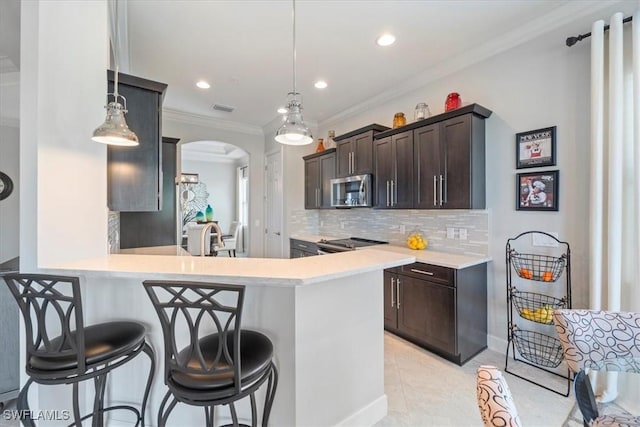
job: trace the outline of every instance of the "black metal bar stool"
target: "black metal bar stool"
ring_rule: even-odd
[[[30,377],[20,392],[17,402],[17,409],[29,414],[28,389],[33,382],[41,384],[72,384],[74,421],[70,426],[81,426],[83,420],[93,417],[92,426],[101,427],[104,423],[104,412],[120,409],[132,411],[137,416],[136,425],[144,425],[145,410],[155,369],[154,350],[145,342],[145,327],[140,323],[128,321],[116,321],[84,326],[79,279],[74,277],[34,274],[8,274],[3,277],[16,300],[22,313],[25,324],[26,336],[26,372]],[[141,353],[147,354],[152,361],[140,410],[130,405],[104,406],[104,397],[107,375],[113,369],[130,361]],[[78,383],[94,378],[95,394],[92,413],[81,416],[78,401]],[[23,426],[35,427],[34,421],[28,418],[22,418]]]
[[[255,427],[258,422],[255,392],[263,383],[268,382],[261,426],[267,426],[277,386],[278,372],[273,360],[273,345],[268,337],[256,331],[241,329],[241,319],[245,288],[244,286],[182,281],[143,281],[145,288],[159,316],[163,331],[165,352],[165,383],[169,389],[162,402],[158,415],[158,427],[164,427],[171,412],[179,402],[204,408],[207,427],[214,424],[214,406],[228,405],[234,427],[239,425],[234,402],[249,395],[251,407],[251,424]],[[186,346],[181,348],[178,339],[186,340]]]

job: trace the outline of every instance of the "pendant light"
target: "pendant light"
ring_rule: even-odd
[[[115,26],[112,26],[113,31],[111,44],[113,49],[115,67],[114,80],[114,93],[107,93],[107,99],[113,95],[113,101],[108,103],[105,107],[107,110],[107,114],[105,122],[95,129],[91,140],[101,143],[120,146],[136,146],[140,144],[137,135],[132,131],[128,127],[124,116],[127,112],[126,103],[126,98],[118,93],[118,81],[119,67],[118,63],[119,55],[118,12],[118,0],[112,3],[115,10]],[[118,102],[121,97],[123,104]]]
[[[304,122],[301,111],[302,109],[302,99],[300,94],[296,90],[296,37],[295,14],[295,0],[293,0],[293,10],[292,17],[293,23],[293,91],[288,93],[287,107],[287,111],[284,117],[284,122],[280,128],[276,132],[275,140],[281,144],[290,145],[307,145],[313,143],[313,138],[310,131]]]

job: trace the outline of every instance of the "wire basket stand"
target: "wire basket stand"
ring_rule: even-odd
[[[553,309],[564,308],[571,308],[571,276],[570,247],[568,243],[559,240],[551,234],[540,231],[527,231],[507,240],[506,249],[506,281],[508,316],[507,347],[505,362],[505,371],[522,379],[565,397],[569,396],[572,376],[568,367],[566,375],[559,373],[557,369],[563,360],[562,346],[556,335],[551,316]],[[558,390],[509,370],[510,353],[514,361],[521,362],[567,380],[566,392]],[[532,249],[533,243],[527,245],[527,239],[533,240],[544,240],[543,246],[552,246],[546,253],[536,253],[537,249]]]

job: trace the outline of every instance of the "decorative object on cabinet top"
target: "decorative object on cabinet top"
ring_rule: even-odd
[[[377,124],[373,124],[366,126],[349,132],[338,136],[333,138],[334,141],[338,141],[346,139],[356,135],[358,135],[372,130],[376,132],[382,132],[390,130],[389,127]]]
[[[406,125],[406,118],[404,114],[405,113],[399,112],[394,115],[393,122],[393,129]]]
[[[391,135],[418,128],[466,114],[472,113],[483,118],[491,117],[492,111],[476,103],[465,106],[443,113],[431,116],[421,120],[413,122],[397,128],[379,132],[374,135],[374,139],[381,139]]]

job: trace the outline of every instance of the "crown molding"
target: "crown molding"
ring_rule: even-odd
[[[164,121],[165,120],[212,128],[220,130],[224,130],[253,135],[258,135],[263,136],[264,134],[261,127],[222,119],[212,117],[165,108],[163,108],[162,116]]]
[[[19,128],[20,126],[20,122],[19,118],[4,117],[0,117],[0,126],[8,127],[12,127]]]
[[[417,76],[408,80],[404,83],[365,101],[349,108],[320,122],[321,127],[329,127],[356,115],[408,94],[438,79],[449,75],[536,38],[546,33],[562,27],[579,19],[622,2],[620,1],[610,1],[608,2],[568,2],[549,13],[528,22],[511,31],[476,48],[464,52],[448,60],[433,66]]]

